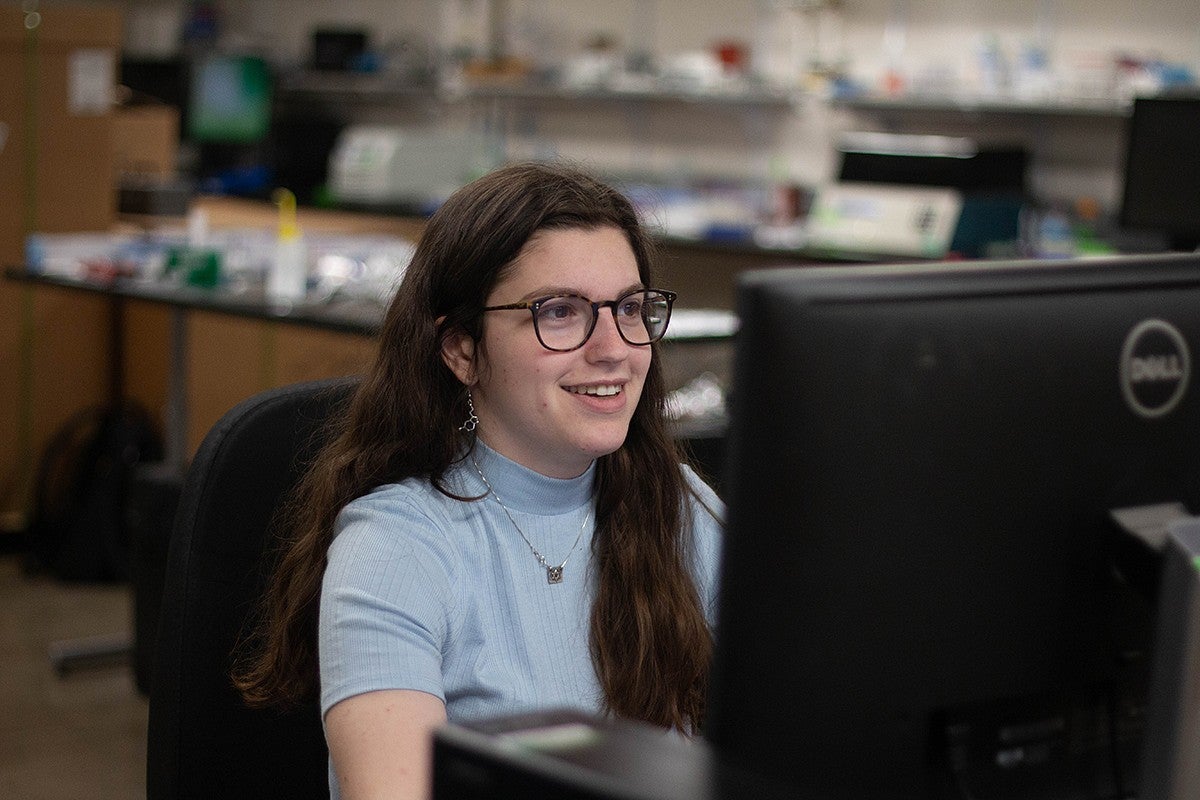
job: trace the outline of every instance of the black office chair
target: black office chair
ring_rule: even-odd
[[[170,542],[150,694],[147,763],[147,796],[149,800],[181,800],[185,798],[327,798],[327,753],[317,703],[287,713],[245,707],[231,682],[232,651],[264,587],[269,524],[282,496],[291,487],[320,444],[322,422],[347,401],[358,379],[347,378],[295,384],[255,395],[225,414],[206,436],[187,474]]]

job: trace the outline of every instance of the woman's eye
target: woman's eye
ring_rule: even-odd
[[[545,321],[557,322],[571,319],[576,315],[577,311],[571,303],[565,302],[550,302],[542,305],[539,311],[539,318]]]
[[[637,317],[641,314],[642,304],[640,300],[630,299],[621,304],[618,310],[619,315],[630,317]]]

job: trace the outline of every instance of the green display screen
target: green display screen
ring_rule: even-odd
[[[246,56],[213,55],[194,63],[190,84],[187,130],[190,139],[203,142],[256,142],[266,137],[271,120],[271,78],[268,66],[261,58]]]

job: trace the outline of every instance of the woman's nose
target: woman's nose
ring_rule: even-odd
[[[599,313],[595,328],[585,347],[588,351],[590,356],[604,359],[621,358],[627,355],[629,346],[620,335],[617,327],[617,323],[610,309],[604,307]]]

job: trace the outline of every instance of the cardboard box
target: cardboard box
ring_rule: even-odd
[[[107,230],[115,220],[115,193],[112,138],[113,105],[123,22],[118,7],[98,6],[54,6],[29,15],[18,7],[0,6],[0,125],[6,132],[4,147],[0,151],[0,261],[11,265],[22,258],[24,235],[29,231]]]
[[[172,106],[161,105],[157,106],[134,106],[121,108],[116,111],[112,123],[112,135],[116,171],[118,181],[126,177],[170,178],[176,174],[180,134],[180,111]]]
[[[102,5],[55,5],[28,14],[16,3],[0,8],[0,266],[21,265],[26,232],[108,230],[115,221],[116,198],[111,127],[122,27],[120,8]],[[103,298],[0,281],[0,512],[18,512],[26,508],[32,467],[49,436],[77,409],[106,398],[110,370],[107,304]]]

